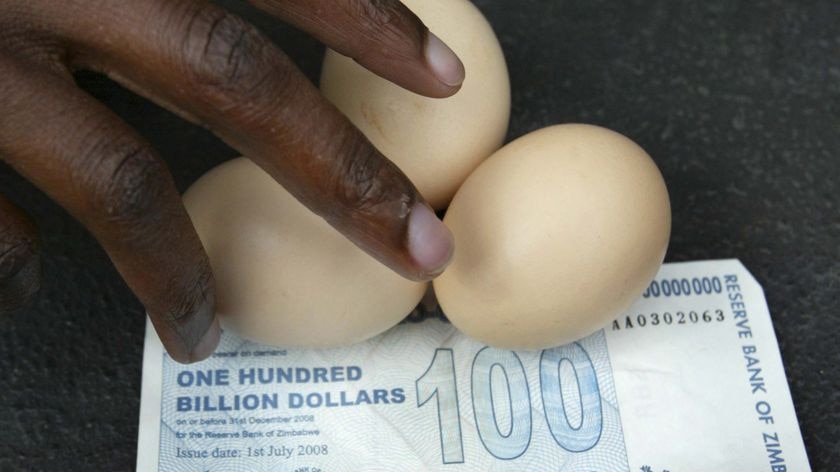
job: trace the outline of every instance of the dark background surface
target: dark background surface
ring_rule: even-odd
[[[513,106],[509,140],[549,124],[584,121],[615,129],[640,143],[657,161],[670,188],[674,218],[668,261],[735,257],[741,259],[765,288],[808,453],[814,470],[836,470],[840,458],[840,348],[836,339],[840,317],[840,154],[840,3],[835,0],[801,2],[667,1],[663,0],[595,1],[476,1],[495,28],[507,58],[512,82]],[[59,207],[7,168],[1,167],[0,188],[35,218],[42,233],[44,280],[40,298],[27,309],[0,320],[0,470],[133,470],[139,409],[144,312],[93,239]],[[79,74],[79,83],[134,125],[161,151],[182,191],[205,171],[237,154],[210,135],[95,74]],[[308,37],[234,1],[220,2],[251,19],[278,42],[314,81],[318,76],[323,48]]]

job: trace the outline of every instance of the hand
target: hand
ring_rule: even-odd
[[[146,141],[108,109],[75,86],[72,71],[79,69],[97,70],[193,122],[205,126],[263,168],[295,196],[368,253],[406,277],[423,280],[440,273],[452,253],[452,238],[409,180],[328,103],[274,44],[249,24],[205,0],[0,0],[0,157],[80,220],[105,248],[117,269],[144,305],[167,351],[179,362],[194,362],[209,356],[218,343],[220,330],[215,318],[213,277],[207,258],[163,161]],[[250,0],[254,5],[300,28],[374,72],[410,90],[432,97],[445,97],[457,92],[465,74],[460,60],[397,0]],[[17,308],[37,291],[40,277],[37,230],[22,211],[0,196],[0,312]]]

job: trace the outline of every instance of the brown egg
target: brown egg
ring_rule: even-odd
[[[502,145],[507,130],[510,111],[510,87],[507,69],[500,45],[491,27],[478,9],[469,0],[409,0],[404,2],[420,19],[458,55],[465,67],[466,77],[460,89],[454,96],[442,99],[424,97],[402,88],[368,71],[354,61],[331,50],[327,51],[321,75],[320,86],[323,95],[340,109],[382,153],[403,170],[430,204],[437,209],[443,209],[469,174],[485,159]]]
[[[217,310],[223,326],[255,341],[285,347],[328,347],[352,344],[376,335],[396,324],[414,308],[422,297],[427,285],[406,280],[365,253],[301,204],[259,167],[248,159],[240,158],[221,165],[204,175],[185,194],[184,203],[210,259],[216,282]]]
[[[593,333],[629,307],[641,294],[662,264],[669,238],[671,217],[667,190],[659,170],[643,149],[622,135],[600,127],[574,124],[549,127],[529,134],[505,146],[483,163],[466,181],[453,200],[444,220],[454,234],[456,249],[451,266],[433,283],[440,305],[453,324],[469,336],[493,346],[516,349],[539,349],[563,344]]]

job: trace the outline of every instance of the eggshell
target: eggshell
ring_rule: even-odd
[[[460,185],[479,164],[502,145],[507,129],[510,111],[510,85],[503,53],[492,28],[477,8],[468,0],[412,0],[404,2],[421,20],[457,54],[465,66],[466,76],[461,88],[454,96],[443,99],[427,98],[411,92],[371,73],[352,60],[331,50],[327,51],[319,84],[323,95],[340,109],[382,153],[404,171],[434,208],[441,209],[447,205]]]
[[[456,249],[451,266],[433,283],[440,305],[452,323],[469,336],[496,347],[516,349],[539,349],[560,345],[593,333],[629,307],[641,294],[662,264],[669,240],[671,216],[667,190],[659,170],[645,151],[624,136],[600,127],[576,124],[549,127],[526,135],[496,152],[470,176],[452,201],[444,220],[454,234]]]
[[[427,284],[411,282],[401,277],[362,251],[300,203],[266,173],[248,159],[240,158],[223,164],[204,175],[185,194],[184,203],[210,259],[216,282],[217,310],[223,326],[255,341],[285,347],[325,347],[347,345],[367,339],[395,325],[415,307],[423,295]]]

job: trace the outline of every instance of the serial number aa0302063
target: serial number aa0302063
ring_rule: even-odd
[[[627,330],[631,329],[677,325],[688,325],[707,324],[723,322],[726,318],[724,311],[718,308],[712,308],[701,310],[653,312],[649,313],[629,314],[614,320],[611,326],[611,331]]]

